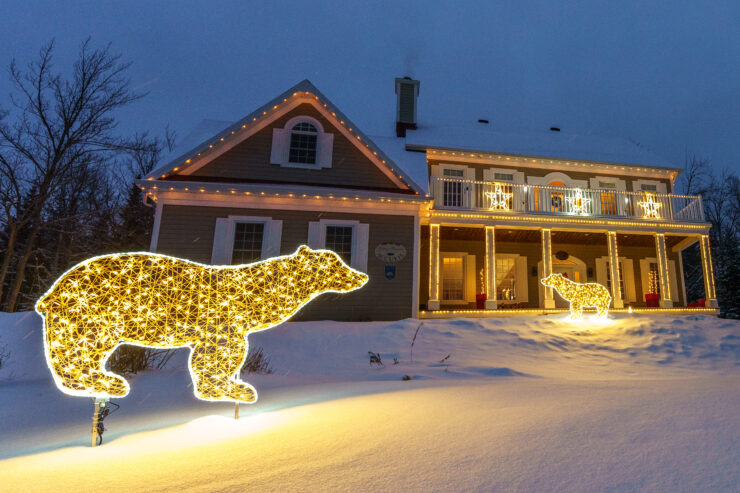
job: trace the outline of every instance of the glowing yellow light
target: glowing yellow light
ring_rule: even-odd
[[[255,389],[238,378],[248,352],[247,333],[269,329],[288,319],[315,297],[325,292],[345,293],[360,288],[367,282],[368,276],[347,266],[337,254],[328,250],[314,250],[302,245],[294,254],[249,264],[230,266],[213,266],[147,252],[113,254],[88,259],[64,273],[36,303],[36,310],[44,319],[44,338],[47,361],[57,386],[66,394],[89,397],[122,397],[129,393],[129,384],[125,379],[105,369],[107,360],[120,343],[159,348],[190,347],[189,367],[196,397],[211,401],[255,402],[257,397]]]
[[[569,280],[557,272],[541,279],[541,283],[545,286],[551,287],[565,300],[570,302],[570,318],[573,320],[581,320],[584,307],[596,308],[598,317],[606,318],[612,299],[607,287],[597,283],[579,283]]]
[[[573,196],[568,198],[569,204],[572,212],[578,214],[582,215],[587,214],[587,209],[592,200],[591,198],[584,197],[581,189],[575,189]]]
[[[512,196],[512,193],[507,193],[503,191],[500,183],[494,183],[494,192],[486,192],[485,194],[489,201],[489,210],[509,210],[509,201]]]
[[[660,219],[659,209],[662,207],[662,204],[654,201],[654,195],[646,191],[645,193],[646,200],[638,202],[638,205],[644,209],[644,218],[651,218]]]

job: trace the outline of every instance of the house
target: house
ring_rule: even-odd
[[[674,183],[680,171],[632,142],[570,135],[554,127],[545,132],[528,134],[497,131],[484,119],[467,126],[436,126],[418,119],[419,81],[400,77],[396,82],[396,135],[368,137],[307,79],[235,123],[203,121],[157,169],[137,183],[157,209],[150,250],[212,264],[246,263],[295,251],[301,244],[334,250],[352,266],[369,274],[370,280],[364,288],[346,295],[324,295],[299,314],[302,319],[379,320],[424,317],[554,312],[566,308],[565,301],[538,281],[553,272],[578,282],[599,282],[611,291],[614,310],[716,311],[717,306],[708,237],[710,225],[705,221],[700,197],[673,194]],[[688,308],[681,251],[699,241],[706,293],[704,307]]]

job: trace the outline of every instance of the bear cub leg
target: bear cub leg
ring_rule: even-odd
[[[250,403],[256,401],[256,390],[250,385],[239,380],[239,372],[248,348],[246,340],[242,337],[238,340],[230,340],[224,345],[199,343],[194,346],[191,353],[189,364],[195,387],[195,393],[199,398],[208,400],[231,401]]]
[[[87,333],[83,325],[81,330],[77,331],[66,330],[58,327],[55,317],[47,315],[46,320],[46,335],[49,351],[49,359],[53,372],[58,376],[60,384],[75,395],[119,397],[127,395],[130,388],[128,382],[122,377],[105,372],[105,362],[110,354],[114,351],[118,343],[117,339],[111,338],[106,342],[102,342],[83,335]]]

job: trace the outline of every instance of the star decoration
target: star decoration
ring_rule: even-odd
[[[500,183],[494,183],[494,192],[486,192],[485,194],[489,201],[489,209],[492,210],[498,209],[505,210],[510,210],[509,201],[513,194],[511,193],[507,193],[503,191]]]
[[[644,218],[653,218],[660,219],[660,215],[658,210],[662,205],[662,204],[654,200],[654,195],[645,191],[646,200],[638,202],[638,205],[644,209]]]
[[[587,213],[587,209],[592,200],[591,198],[587,198],[583,196],[582,190],[576,188],[574,196],[568,198],[569,204],[572,212],[583,215]]]

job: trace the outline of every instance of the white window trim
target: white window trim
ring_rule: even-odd
[[[646,192],[652,193],[667,194],[667,188],[665,183],[655,180],[638,179],[633,181],[633,192],[643,192],[642,187],[643,184],[652,185],[656,185],[656,192],[648,191]]]
[[[626,184],[625,180],[613,177],[607,176],[598,176],[598,175],[590,178],[590,188],[595,190],[618,191],[626,191]],[[603,188],[599,186],[599,182],[609,182],[615,184],[615,188]]]
[[[548,186],[553,181],[559,181],[565,183],[567,188],[577,188],[586,189],[588,184],[586,180],[576,180],[561,172],[552,172],[542,177],[528,176],[527,179],[528,184],[533,185]]]
[[[527,257],[519,254],[497,253],[495,254],[496,259],[503,258],[510,258],[514,260],[515,268],[516,292],[516,296],[514,300],[496,300],[501,303],[524,303],[529,301],[528,276]],[[497,289],[496,281],[494,278],[494,289]]]
[[[333,138],[333,134],[326,132],[320,122],[314,118],[304,115],[300,115],[289,119],[283,128],[273,128],[273,134],[270,163],[278,165],[282,167],[318,170],[324,168],[330,168],[332,164]],[[316,160],[316,164],[300,163],[293,163],[289,161],[291,133],[294,126],[302,122],[307,122],[314,126],[317,130],[317,137]]]
[[[509,169],[490,167],[492,168],[485,168],[483,171],[483,177],[484,181],[493,182],[506,182],[516,184],[525,184],[525,176],[524,172],[513,169]],[[495,173],[500,173],[511,174],[514,178],[512,180],[496,179],[495,177]]]
[[[622,268],[622,273],[624,277],[623,282],[626,293],[622,292],[622,298],[624,302],[634,302],[638,301],[636,295],[636,285],[634,275],[634,267],[633,260],[619,255],[618,260]],[[607,265],[610,259],[609,255],[595,258],[596,270],[596,282],[601,284],[607,287]]]
[[[367,272],[368,258],[369,232],[369,224],[354,220],[323,219],[309,223],[308,245],[312,248],[318,249],[322,249],[326,248],[326,230],[327,226],[351,226],[353,229],[351,250],[352,248],[350,266],[362,272]]]
[[[467,305],[469,296],[468,289],[468,281],[466,278],[466,258],[469,254],[465,252],[439,252],[440,259],[439,262],[439,285],[440,303],[447,305]],[[444,258],[458,258],[462,259],[462,276],[463,297],[459,300],[446,300],[442,298],[442,293],[444,278],[444,271],[443,267],[444,263]]]
[[[274,220],[270,217],[256,216],[243,216],[231,215],[225,218],[218,218],[214,238],[212,257],[212,264],[217,265],[232,265],[234,242],[236,223],[259,223],[264,224],[261,253],[261,260],[280,255],[282,228],[282,220]]]

